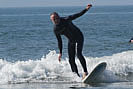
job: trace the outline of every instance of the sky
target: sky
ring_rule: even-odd
[[[113,5],[133,5],[133,0],[0,0],[0,7],[43,7],[47,6],[45,7],[50,6],[84,6],[88,4],[89,3],[93,4],[94,6],[98,6]]]

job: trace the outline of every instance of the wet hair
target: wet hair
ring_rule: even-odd
[[[59,16],[57,12],[53,12],[49,15],[52,16],[50,15],[55,15]]]

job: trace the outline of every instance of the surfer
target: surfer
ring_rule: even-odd
[[[77,56],[79,59],[84,71],[83,75],[83,79],[88,74],[86,64],[85,58],[83,57],[82,53],[84,38],[82,33],[79,28],[75,26],[72,22],[72,20],[74,20],[79,17],[86,13],[92,6],[91,4],[88,4],[85,9],[78,13],[65,17],[60,17],[57,12],[53,12],[50,16],[50,18],[54,25],[54,32],[58,42],[58,47],[60,52],[59,55],[58,59],[60,63],[62,55],[62,40],[61,35],[63,35],[67,37],[68,39],[68,49],[69,61],[72,71],[73,72],[77,74],[79,76],[80,76],[78,72],[77,66],[75,62],[75,55],[77,50]]]
[[[128,41],[131,43],[133,43],[133,38],[132,38]]]

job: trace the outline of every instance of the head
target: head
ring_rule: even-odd
[[[133,43],[133,40],[130,40],[129,43]]]
[[[60,15],[59,17],[58,13],[54,12],[52,13],[51,13],[50,17],[51,21],[55,24],[58,24],[60,21]]]
[[[133,43],[133,39],[132,37],[129,41],[129,43]]]

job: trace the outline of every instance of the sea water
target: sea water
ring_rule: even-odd
[[[74,14],[80,11],[86,7],[49,7],[17,8],[0,8],[0,88],[3,89],[54,89],[81,88],[92,89],[97,88],[108,89],[112,89],[116,88],[119,89],[132,88],[133,86],[133,44],[128,42],[133,36],[133,30],[132,32],[133,26],[133,6],[94,6],[86,13],[81,17],[73,21],[76,26],[80,28],[84,35],[84,46],[83,53],[85,57],[87,63],[87,67],[89,72],[100,62],[107,62],[107,67],[105,71],[101,74],[97,80],[100,83],[92,84],[85,84],[81,83],[82,78],[80,78],[76,75],[71,72],[67,51],[67,39],[62,35],[63,45],[63,55],[61,63],[58,62],[58,56],[59,52],[57,44],[57,40],[53,32],[53,25],[50,19],[50,13],[54,12],[54,11],[58,12],[60,16],[66,16]],[[83,72],[82,67],[77,57],[76,58],[76,63],[78,67],[79,73],[81,76]]]

